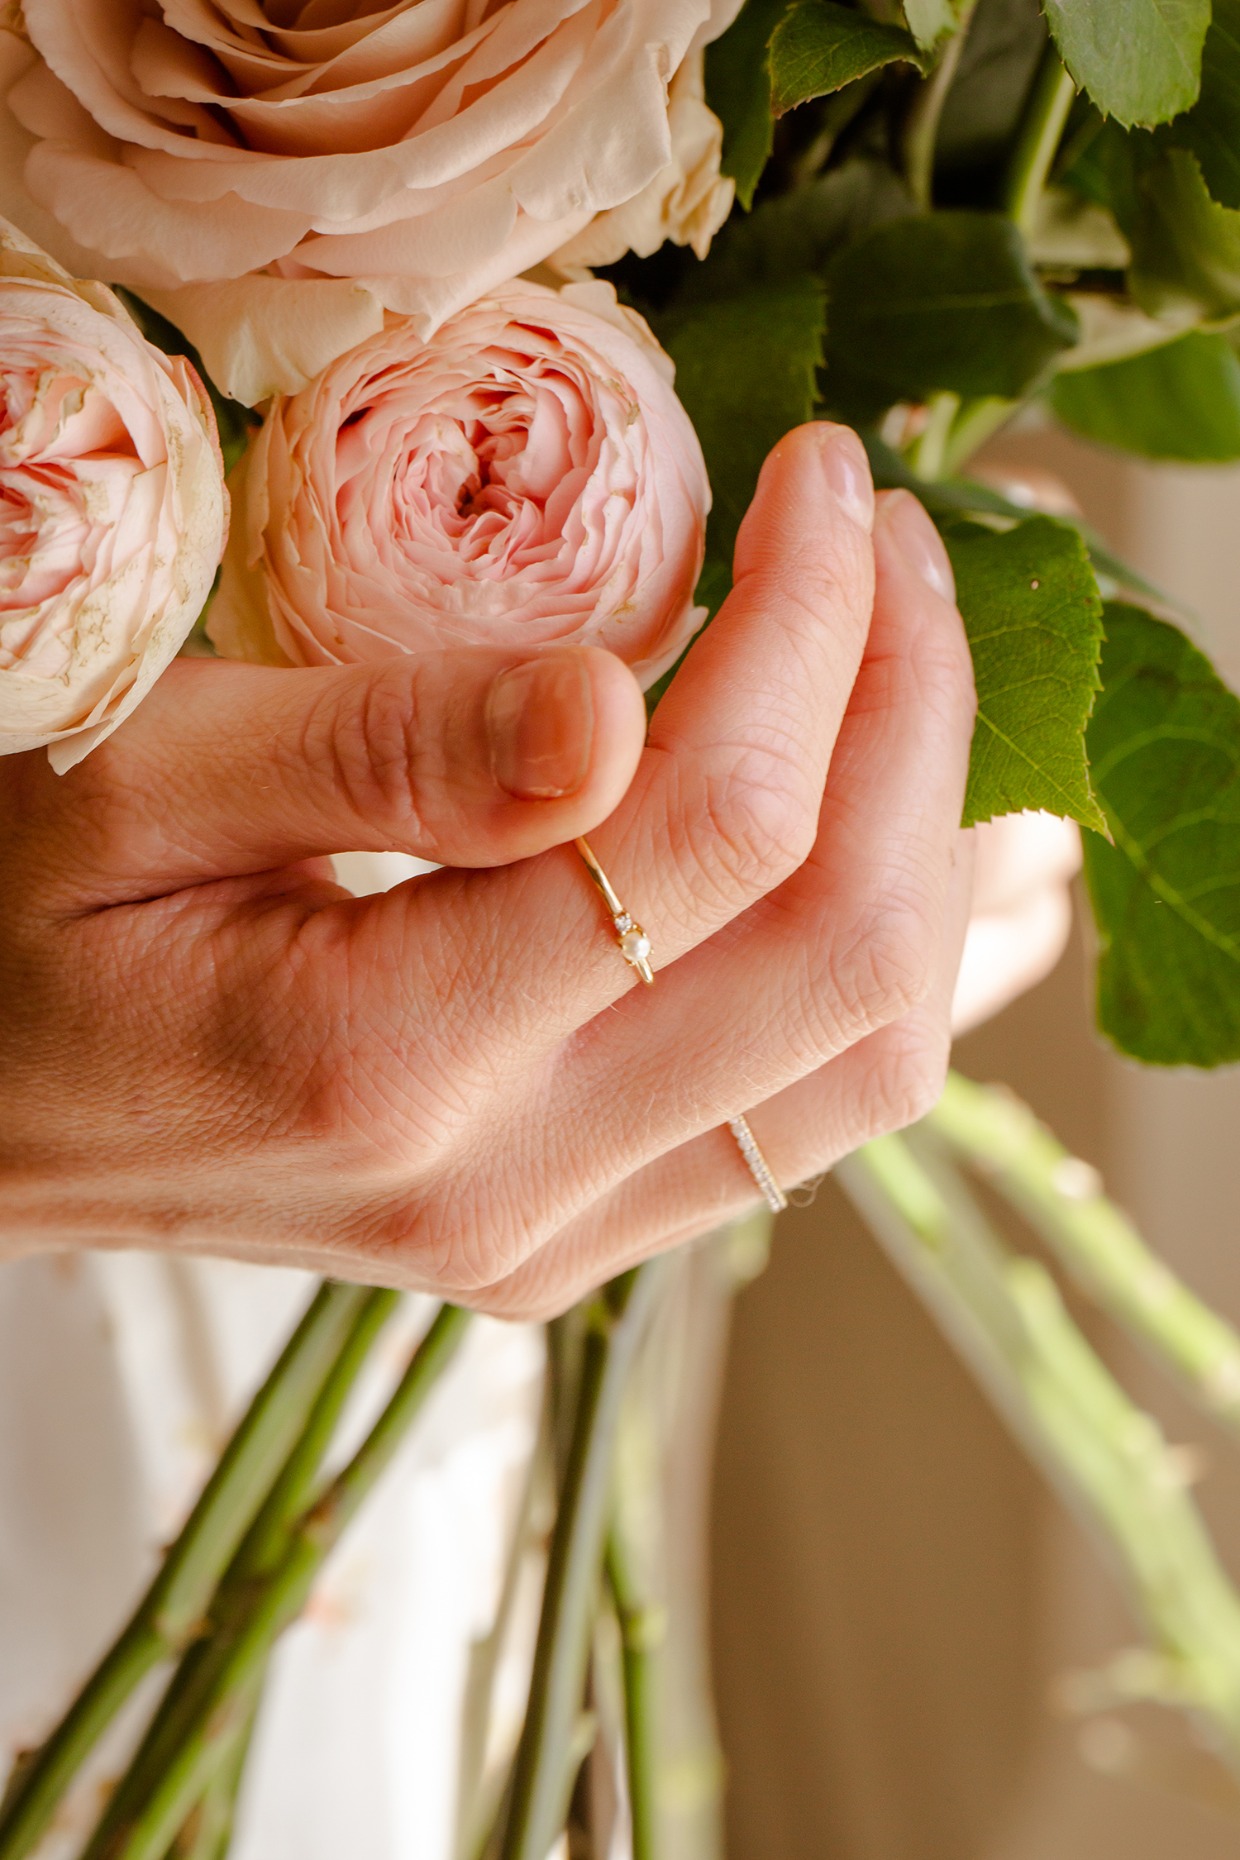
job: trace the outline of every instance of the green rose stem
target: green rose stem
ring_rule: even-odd
[[[625,1757],[631,1825],[631,1860],[656,1860],[659,1854],[658,1827],[657,1749],[655,1715],[658,1657],[667,1637],[666,1610],[650,1600],[643,1589],[620,1516],[616,1518],[609,1536],[606,1555],[606,1572],[620,1632],[625,1722]]]
[[[17,1766],[0,1809],[0,1860],[24,1860],[44,1833],[66,1789],[96,1743],[141,1682],[161,1661],[179,1654],[194,1639],[215,1586],[261,1506],[301,1430],[363,1301],[369,1296],[365,1288],[328,1283],[321,1287],[232,1437],[186,1523],[131,1618],[47,1741]]]
[[[292,1451],[212,1598],[198,1637],[183,1656],[122,1779],[112,1793],[92,1835],[89,1849],[104,1851],[115,1830],[129,1822],[150,1793],[184,1736],[230,1647],[230,1629],[245,1618],[256,1584],[277,1568],[311,1499],[320,1468],[345,1406],[380,1331],[400,1303],[399,1293],[375,1289],[364,1294],[349,1332]]]
[[[197,1809],[187,1821],[170,1851],[169,1860],[226,1860],[234,1830],[235,1812],[256,1719],[258,1702],[256,1698],[245,1723],[232,1740],[231,1747]]]
[[[1036,227],[1043,192],[1051,171],[1076,94],[1075,85],[1052,45],[1047,46],[1011,155],[1004,191],[1004,208],[1027,238]]]
[[[1035,230],[1044,190],[1077,92],[1053,45],[1048,43],[1012,149],[1004,184],[1003,207],[1026,238]],[[922,478],[935,479],[954,472],[1013,416],[1019,404],[992,397],[961,401],[956,395],[944,391],[929,397],[926,425],[909,450],[910,462]],[[925,149],[914,135],[909,146],[918,164],[933,164],[933,141],[942,107],[941,96],[934,111],[930,145]],[[928,109],[949,62],[946,54],[927,85],[920,92],[913,112]],[[910,165],[910,187],[923,206],[930,206],[930,167],[915,176]],[[958,32],[948,49],[961,43],[962,34]],[[917,124],[918,136],[925,135],[925,123]]]
[[[1169,1446],[1155,1422],[1135,1406],[1098,1359],[1067,1312],[1049,1273],[1033,1259],[1009,1255],[954,1172],[925,1164],[908,1140],[890,1136],[871,1143],[837,1168],[837,1177],[1024,1444],[1068,1501],[1091,1524],[1118,1564],[1157,1651],[1118,1663],[1112,1677],[1119,1696],[1157,1699],[1196,1712],[1222,1756],[1240,1769],[1240,1602],[1220,1564],[1197,1508],[1185,1488],[1183,1458]]]
[[[739,1286],[762,1269],[769,1251],[774,1217],[764,1208],[663,1260],[657,1301],[627,1385],[616,1453],[606,1571],[619,1639],[617,1663],[634,1860],[721,1860],[721,1766],[710,1690],[706,1611],[703,1606],[708,1531],[709,1479],[732,1300]]]
[[[599,1590],[612,1488],[612,1471],[625,1384],[658,1281],[658,1265],[646,1265],[617,1278],[590,1302],[569,1442],[550,1549],[526,1715],[493,1849],[501,1860],[544,1860],[563,1828],[574,1776],[574,1733],[579,1722]]]
[[[252,1709],[254,1697],[276,1638],[300,1613],[328,1555],[391,1461],[463,1337],[470,1315],[459,1308],[443,1305],[416,1350],[392,1397],[355,1455],[290,1531],[284,1551],[271,1571],[253,1584],[246,1606],[222,1640],[220,1654],[180,1725],[177,1747],[165,1753],[163,1766],[145,1799],[124,1824],[92,1838],[82,1856],[88,1860],[164,1860],[167,1851],[229,1757]]]
[[[1184,1286],[1148,1246],[1123,1213],[1103,1195],[1096,1173],[1069,1153],[1020,1101],[1005,1091],[980,1086],[952,1074],[942,1100],[925,1125],[1014,1203],[1085,1291],[1136,1337],[1204,1409],[1240,1433],[1240,1334]]]
[[[908,455],[911,468],[922,478],[932,480],[940,478],[944,473],[947,449],[955,420],[961,406],[960,397],[953,392],[943,391],[931,396],[925,405],[925,423],[910,446]]]
[[[955,78],[977,0],[965,0],[959,11],[958,24],[927,81],[917,88],[903,135],[903,165],[909,190],[920,209],[930,210],[933,205],[933,185],[935,154],[938,132],[945,104]]]

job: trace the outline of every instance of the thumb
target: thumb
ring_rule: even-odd
[[[332,852],[398,850],[451,866],[490,866],[520,859],[589,831],[615,808],[633,777],[645,738],[645,709],[639,685],[621,660],[598,648],[555,648],[520,661],[488,649],[460,648],[404,657],[377,665],[283,670],[190,659],[175,662],[137,712],[106,742],[63,778],[28,767],[35,796],[22,795],[23,826],[52,810],[61,854],[57,865],[112,889],[166,889],[209,878],[253,872]]]

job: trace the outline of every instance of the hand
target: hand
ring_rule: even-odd
[[[486,1309],[545,1315],[624,1266],[753,1203],[756,1191],[723,1121],[744,1109],[782,1182],[803,1180],[867,1137],[924,1113],[940,1088],[949,1042],[949,1003],[968,911],[968,842],[957,832],[974,706],[969,658],[938,535],[907,492],[873,500],[861,446],[843,429],[811,425],[788,436],[769,458],[737,544],[735,588],[660,704],[644,748],[641,696],[620,662],[598,652],[560,649],[495,695],[498,655],[457,651],[342,671],[275,671],[188,660],[175,665],[136,714],[78,769],[58,780],[37,755],[0,765],[0,1229],[18,1248],[119,1245],[215,1252],[435,1291]],[[344,846],[414,852],[453,867],[356,901],[334,886],[322,856]],[[654,944],[655,988],[635,982],[570,841],[583,831]]]
[[[1063,953],[1071,926],[1071,881],[1081,864],[1080,836],[1075,824],[1042,812],[1001,817],[974,828],[975,850],[973,906],[952,1005],[952,1031],[961,1034],[996,1013],[1048,974]]]

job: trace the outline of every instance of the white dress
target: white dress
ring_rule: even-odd
[[[162,1547],[177,1530],[241,1410],[270,1367],[315,1284],[303,1272],[142,1254],[99,1253],[35,1257],[0,1266],[0,1787],[16,1753],[50,1729],[149,1581]],[[543,1354],[540,1330],[477,1318],[384,1479],[326,1566],[306,1614],[283,1639],[271,1672],[248,1766],[232,1860],[459,1860],[475,1804],[459,1801],[464,1695],[472,1658],[493,1627],[540,1414]],[[434,1305],[410,1297],[383,1335],[343,1428],[355,1441]],[[98,1806],[100,1781],[116,1774],[135,1729],[132,1717],[99,1753],[60,1824],[39,1850],[40,1860],[71,1860]],[[500,1744],[520,1721],[537,1582],[525,1599],[496,1676],[495,1731]],[[360,892],[408,875],[411,861],[351,855],[342,877]]]
[[[313,1282],[299,1272],[135,1254],[29,1258],[0,1268],[0,1774],[18,1749],[44,1735],[125,1618],[210,1468],[228,1429],[304,1307]],[[325,1569],[305,1616],[287,1635],[275,1659],[248,1768],[234,1860],[454,1860],[458,1850],[460,1729],[471,1650],[490,1633],[525,1481],[540,1403],[542,1348],[537,1330],[477,1319],[393,1465]],[[378,1344],[378,1361],[348,1431],[356,1433],[376,1398],[380,1370],[391,1371],[425,1320],[430,1302],[413,1298]],[[69,1860],[85,1832],[100,1778],[115,1773],[121,1749],[115,1738],[73,1800],[71,1815],[39,1854]],[[515,1647],[501,1673],[500,1717],[510,1725],[520,1711],[525,1647]]]

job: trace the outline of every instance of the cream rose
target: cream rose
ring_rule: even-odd
[[[5,151],[28,193],[104,276],[143,290],[193,337],[217,383],[251,401],[272,388],[292,389],[339,349],[338,331],[354,342],[380,324],[384,307],[412,317],[424,336],[464,303],[547,258],[601,214],[661,186],[666,197],[677,164],[666,92],[682,61],[737,10],[733,0],[404,0],[384,6],[361,0],[24,0],[24,24],[38,60],[7,90],[24,142]],[[731,196],[715,174],[692,184],[689,236],[702,243],[712,211],[721,219]],[[318,279],[325,288],[309,297],[276,288],[291,279]],[[690,110],[690,138],[702,143],[705,104]],[[261,273],[262,290],[234,282]],[[675,207],[662,220],[675,231]]]
[[[668,161],[635,198],[595,217],[584,229],[557,251],[551,262],[566,269],[610,265],[630,251],[643,258],[651,255],[667,241],[692,247],[699,259],[707,256],[713,236],[727,217],[735,196],[734,182],[721,174],[722,124],[705,102],[704,48],[691,51],[673,77],[667,96],[671,148]]]
[[[112,292],[94,283],[77,283],[5,221],[0,221],[0,754],[48,746],[52,765],[62,772],[77,762],[129,714],[184,642],[205,602],[223,549],[227,506],[214,417],[198,376],[183,359],[167,357],[147,343]]]
[[[697,436],[673,392],[671,366],[639,317],[621,309],[605,283],[569,286],[562,293],[519,281],[460,312],[424,344],[409,321],[398,319],[331,365],[311,387],[275,403],[233,480],[234,529],[207,629],[221,653],[294,665],[354,662],[451,644],[487,644],[519,652],[566,640],[598,644],[620,655],[647,685],[677,658],[703,617],[691,598],[701,565],[709,489]]]

